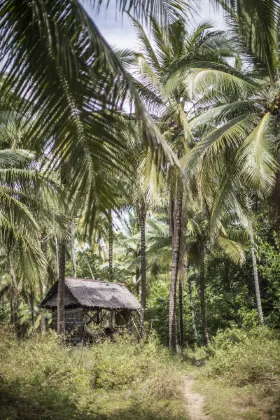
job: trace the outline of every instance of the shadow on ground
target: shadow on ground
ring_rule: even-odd
[[[49,387],[44,387],[42,383],[36,388],[36,384],[27,387],[17,382],[7,382],[0,379],[0,406],[1,420],[102,420],[168,420],[187,420],[187,416],[181,410],[177,411],[177,407],[173,407],[172,402],[161,402],[161,404],[149,405],[135,401],[131,401],[128,407],[111,409],[108,405],[108,414],[98,413],[98,407],[93,402],[91,407],[86,409],[79,407],[79,402],[73,402],[73,394],[70,398]]]

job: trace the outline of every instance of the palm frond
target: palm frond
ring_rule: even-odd
[[[270,113],[266,113],[256,127],[248,137],[239,151],[237,158],[238,163],[239,163],[247,183],[251,187],[256,188],[259,193],[268,193],[271,189],[274,186],[277,172],[279,170],[279,166],[275,158],[275,145],[274,141],[275,135],[275,117]]]

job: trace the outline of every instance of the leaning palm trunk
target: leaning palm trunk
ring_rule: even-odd
[[[176,291],[178,271],[179,266],[180,254],[181,235],[182,221],[182,196],[180,192],[175,200],[174,207],[173,219],[171,223],[173,222],[172,251],[172,263],[170,284],[169,307],[169,349],[174,352],[176,351],[177,341],[177,334],[176,311]]]
[[[250,249],[252,261],[255,290],[255,294],[258,313],[259,323],[260,325],[264,325],[264,321],[263,314],[261,299],[260,289],[258,273],[256,257],[254,240],[253,233],[254,232],[250,231]]]
[[[207,328],[206,316],[205,299],[205,253],[204,246],[205,245],[201,244],[200,249],[200,271],[199,275],[200,283],[200,296],[201,316],[201,320],[202,332],[203,342],[206,347],[209,343],[209,338]]]
[[[66,250],[65,241],[62,239],[58,241],[58,281],[57,304],[57,333],[61,335],[65,334],[65,258]]]

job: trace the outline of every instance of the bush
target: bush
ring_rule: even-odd
[[[23,341],[17,340],[9,331],[0,331],[0,352],[2,356],[0,362],[0,409],[3,420],[35,420],[110,419],[168,419],[173,420],[186,418],[179,372],[178,368],[167,352],[153,338],[142,344],[136,343],[129,337],[118,338],[115,343],[107,341],[101,344],[81,348],[65,347],[59,346],[56,334],[52,332]]]
[[[211,377],[222,376],[229,379],[231,383],[239,386],[256,383],[264,385],[268,388],[272,387],[279,383],[280,379],[280,361],[279,357],[280,351],[280,345],[277,333],[264,327],[260,327],[247,331],[235,328],[226,330],[217,334],[212,343],[211,348],[212,356],[208,362],[204,370],[204,375]]]

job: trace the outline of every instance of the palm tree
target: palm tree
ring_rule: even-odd
[[[278,0],[260,0],[250,1],[238,0],[234,1],[228,0],[216,0],[216,3],[222,6],[226,14],[227,19],[230,24],[234,21],[238,34],[259,62],[262,62],[266,66],[271,81],[275,80],[275,69],[273,63],[275,56],[274,51],[278,46],[278,24],[280,12],[280,4]]]
[[[51,155],[52,159],[48,161],[49,170],[59,169],[62,163],[65,171],[71,173],[71,187],[69,193],[79,202],[90,189],[95,190],[96,173],[101,166],[104,171],[110,171],[111,167],[124,168],[125,161],[119,159],[119,150],[124,148],[118,116],[128,92],[134,104],[136,115],[142,118],[145,142],[155,150],[159,145],[165,150],[163,139],[145,108],[131,80],[114,51],[106,42],[93,21],[78,1],[63,0],[42,2],[41,0],[5,0],[0,3],[0,45],[2,68],[3,73],[8,72],[1,91],[16,92],[27,100],[21,102],[20,114],[36,119],[28,128],[29,148],[42,152],[42,145],[37,141],[39,137],[47,140],[45,147],[47,158]],[[120,9],[123,13],[129,11],[142,20],[151,14],[160,15],[163,24],[182,11],[183,3],[178,1],[157,0],[141,2],[119,2]],[[59,319],[64,310],[64,301],[63,297],[65,269],[65,247],[63,241],[59,246],[59,285]],[[88,205],[86,217],[91,227],[93,224],[93,216]],[[102,2],[93,1],[93,5],[97,10]],[[106,190],[102,198],[109,199]],[[166,148],[166,153],[173,158]]]
[[[101,35],[95,24],[78,1],[63,0],[42,2],[38,0],[5,0],[0,3],[0,20],[1,34],[0,38],[1,62],[4,63],[2,71],[9,71],[2,88],[17,91],[20,96],[29,97],[21,106],[22,113],[37,117],[35,123],[30,128],[28,134],[32,148],[40,148],[38,136],[49,139],[48,150],[52,152],[51,168],[59,168],[61,160],[67,160],[68,169],[74,170],[72,191],[81,190],[90,182],[97,163],[108,169],[112,166],[123,166],[123,162],[118,160],[116,151],[124,146],[120,133],[118,121],[118,114],[128,91],[133,99],[136,114],[142,117],[146,140],[153,148],[164,143],[156,127],[141,101],[135,88],[117,56]],[[144,18],[154,13],[166,21],[174,16],[184,5],[178,1],[155,1],[140,2],[120,2],[119,6],[122,12],[129,11],[139,17]],[[76,163],[77,155],[82,163],[78,171]],[[101,2],[91,2],[97,10],[100,6]]]
[[[225,255],[237,264],[242,265],[245,259],[244,250],[245,246],[244,241],[244,233],[240,234],[236,234],[235,230],[230,227],[237,223],[235,218],[228,218],[227,223],[227,231],[221,223],[219,228],[216,232],[215,237],[210,237],[209,222],[207,212],[195,209],[188,214],[188,223],[185,240],[186,246],[186,252],[188,257],[189,263],[198,267],[199,279],[200,310],[201,320],[201,327],[203,342],[206,347],[209,343],[209,338],[207,324],[205,293],[207,274],[208,259],[211,254],[218,251]]]
[[[194,142],[188,123],[188,116],[185,108],[193,106],[183,84],[178,80],[173,84],[168,80],[170,75],[182,66],[189,69],[194,61],[198,60],[225,63],[223,56],[231,55],[226,48],[222,49],[221,46],[226,47],[226,43],[223,41],[221,32],[211,31],[211,26],[205,24],[200,26],[190,34],[186,31],[184,21],[180,19],[169,26],[165,35],[156,21],[152,19],[152,29],[153,41],[157,48],[154,48],[140,23],[134,19],[133,20],[141,46],[140,51],[135,54],[138,71],[134,71],[135,83],[148,108],[152,112],[156,112],[160,128],[178,159],[182,159]],[[170,350],[176,350],[177,335],[176,318],[176,295],[178,271],[180,263],[183,224],[182,220],[183,208],[186,199],[185,188],[180,171],[175,167],[167,166],[165,170],[170,188],[170,227],[172,235],[172,261],[170,287],[169,316],[169,324]]]
[[[191,72],[181,67],[173,77],[172,84],[177,79],[185,78],[186,89],[198,98],[196,116],[189,124],[197,143],[188,157],[186,164],[187,169],[190,173],[194,170],[207,205],[211,209],[210,222],[210,230],[213,234],[222,218],[234,208],[247,227],[250,234],[248,220],[251,216],[250,203],[254,194],[261,198],[270,195],[276,215],[275,220],[280,220],[278,216],[279,189],[277,184],[279,179],[279,156],[278,139],[279,113],[278,108],[280,104],[278,75],[279,63],[277,45],[271,41],[263,55],[245,34],[241,42],[237,34],[247,25],[248,34],[252,22],[246,21],[240,22],[240,16],[234,6],[227,5],[226,10],[233,27],[233,38],[239,49],[239,54],[243,55],[244,65],[237,55],[234,65],[207,65],[203,63],[194,64]],[[251,241],[251,256],[254,269],[253,273],[260,324],[263,324],[259,282],[257,272],[254,241]],[[273,39],[278,40],[278,33],[275,26],[272,25]]]

